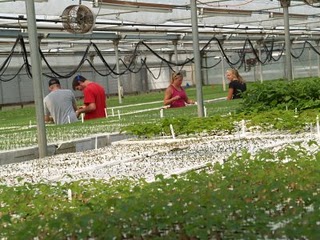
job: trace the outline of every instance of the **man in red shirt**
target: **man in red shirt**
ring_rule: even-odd
[[[75,90],[82,91],[84,96],[84,101],[83,99],[84,106],[80,107],[76,112],[78,117],[81,113],[85,113],[84,119],[86,120],[106,117],[106,96],[104,88],[100,85],[96,83],[91,81],[80,75],[77,75],[73,80],[72,87],[73,85],[73,90]]]

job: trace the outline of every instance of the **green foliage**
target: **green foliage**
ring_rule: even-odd
[[[125,127],[123,127],[122,131],[124,131],[128,133],[130,133],[136,136],[153,137],[159,135],[162,131],[161,126],[158,125],[160,124],[145,123],[143,124],[138,124],[132,125]]]
[[[239,154],[234,154],[223,164],[209,165],[198,172],[193,171],[167,179],[158,175],[157,182],[147,183],[142,179],[138,181],[121,180],[108,183],[103,181],[93,180],[51,185],[41,184],[26,184],[14,187],[0,186],[1,198],[0,238],[9,239],[87,239],[91,238],[100,239],[281,239],[285,238],[294,239],[319,239],[320,189],[319,150],[311,153],[301,145],[297,144],[277,152],[264,150],[255,155],[249,154],[245,149]],[[72,192],[72,199],[68,199],[68,191]],[[315,145],[314,141],[309,145]]]
[[[253,156],[244,149],[239,153],[235,153],[223,164],[216,163],[198,171],[191,171],[184,175],[174,176],[168,179],[161,175],[157,176],[157,181],[151,184],[142,179],[138,181],[121,180],[108,183],[95,180],[68,183],[42,184],[26,184],[14,187],[0,186],[0,239],[285,239],[319,239],[320,191],[319,179],[320,155],[319,149],[311,153],[298,143],[277,152],[264,150]],[[47,126],[47,132],[50,142],[121,129],[136,136],[147,137],[171,134],[170,125],[174,128],[176,135],[203,134],[221,134],[239,131],[239,121],[245,120],[247,128],[259,127],[259,131],[265,130],[302,131],[314,124],[319,111],[319,79],[310,79],[287,83],[281,81],[250,85],[243,102],[246,111],[239,112],[239,105],[242,101],[225,101],[206,104],[209,116],[205,118],[197,117],[196,106],[164,110],[164,118],[160,119],[158,112],[153,112],[125,115],[131,111],[144,110],[142,106],[130,106],[121,108],[121,119],[109,113],[110,118],[59,126]],[[28,126],[30,121],[35,122],[34,108],[27,108],[20,111],[9,110],[0,115],[1,139],[19,139],[22,147],[32,143],[36,144],[36,128]],[[149,108],[162,106],[163,91],[144,95],[126,96],[123,100],[128,104],[160,100],[160,103],[150,103]],[[204,89],[207,99],[224,96],[219,85]],[[119,106],[117,97],[108,99],[108,108]],[[195,100],[195,88],[188,88],[188,95]],[[71,189],[72,199],[67,198]],[[315,145],[315,140],[308,145]],[[28,144],[23,138],[29,139]]]
[[[252,84],[244,94],[243,105],[243,111],[263,111],[268,110],[272,108],[283,109],[295,109],[302,110],[320,107],[320,79],[316,78],[311,78],[307,79],[303,79],[291,81],[266,81],[262,83],[256,83]]]
[[[165,118],[162,120],[155,121],[154,123],[138,123],[133,125],[129,125],[122,128],[122,131],[140,137],[151,137],[164,135],[169,136],[171,135],[170,125],[172,125],[175,133],[177,135],[204,134],[202,133],[219,135],[224,134],[230,134],[239,131],[241,121],[245,120],[246,129],[259,128],[260,131],[266,131],[273,130],[297,132],[310,131],[310,128],[316,124],[316,117],[319,113],[319,110],[315,109],[310,109],[299,112],[273,109],[268,111],[252,113],[242,112],[243,113],[220,115],[214,115],[210,117],[203,118],[193,117]]]

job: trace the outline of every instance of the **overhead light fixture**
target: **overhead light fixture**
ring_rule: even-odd
[[[296,19],[303,20],[307,20],[309,16],[308,15],[300,14],[289,14],[289,19]],[[269,18],[283,18],[284,16],[284,14],[280,12],[269,12]]]
[[[134,2],[118,0],[100,0],[97,2],[96,0],[94,3],[94,7],[99,7],[111,9],[122,10],[140,11],[153,12],[162,12],[166,13],[171,12],[174,6],[173,5],[163,4],[154,3],[138,2]]]
[[[201,15],[208,14],[216,16],[224,16],[228,15],[237,16],[250,16],[252,15],[252,11],[248,10],[235,9],[231,9],[213,8],[200,8],[200,13]]]

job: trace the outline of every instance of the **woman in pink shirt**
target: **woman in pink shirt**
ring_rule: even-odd
[[[174,72],[172,75],[170,84],[166,90],[165,91],[164,101],[164,105],[168,105],[172,108],[183,107],[187,105],[185,104],[194,104],[195,102],[187,97],[185,90],[181,87],[183,79],[183,77],[181,73],[180,72],[176,73]]]

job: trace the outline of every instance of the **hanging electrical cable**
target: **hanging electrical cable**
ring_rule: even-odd
[[[61,74],[53,68],[40,48],[39,51],[41,57],[45,63],[51,74],[47,73],[43,73],[44,76],[51,78],[55,77],[64,78],[69,78],[75,75],[81,68],[86,61],[94,71],[101,76],[123,75],[129,72],[134,73],[139,73],[144,66],[147,70],[156,80],[160,77],[164,62],[170,70],[175,71],[174,66],[179,66],[181,71],[187,64],[193,63],[194,58],[186,58],[185,60],[178,63],[170,61],[161,56],[154,50],[144,42],[140,41],[135,47],[134,50],[129,58],[129,62],[119,59],[125,69],[120,72],[116,72],[116,66],[110,66],[104,57],[102,53],[96,44],[92,42],[88,44],[77,66],[68,73],[64,75]],[[206,52],[209,45],[214,41],[217,45],[220,52],[230,67],[235,68],[248,67],[248,65],[253,65],[259,62],[265,64],[271,61],[279,61],[283,55],[285,46],[282,42],[282,48],[275,48],[275,40],[268,43],[263,43],[263,48],[260,55],[258,54],[256,49],[249,38],[246,39],[241,49],[239,50],[232,50],[232,56],[237,56],[237,60],[232,60],[228,55],[221,42],[215,36],[210,39],[200,51],[202,54]],[[25,68],[28,77],[32,78],[31,69],[28,59],[28,54],[23,36],[19,35],[16,40],[7,58],[3,62],[0,67],[0,81],[7,82],[12,80]],[[139,49],[140,45],[146,47],[148,51],[158,58],[160,61],[160,70],[158,76],[154,75],[147,63],[147,58],[140,59],[140,66],[137,65],[137,56],[139,56]],[[19,43],[21,47],[19,53],[22,57],[24,62],[17,72],[12,77],[4,76],[10,65],[13,56],[18,54],[17,53],[16,49]],[[104,67],[104,72],[97,69],[90,60],[89,52],[92,46]],[[307,45],[317,54],[320,55],[320,52],[309,42],[305,40],[301,51],[297,56],[291,50],[291,55],[296,59],[301,57]],[[222,60],[221,58],[217,63],[210,66],[202,66],[203,69],[208,69],[216,67]],[[249,56],[252,54],[253,58]]]

